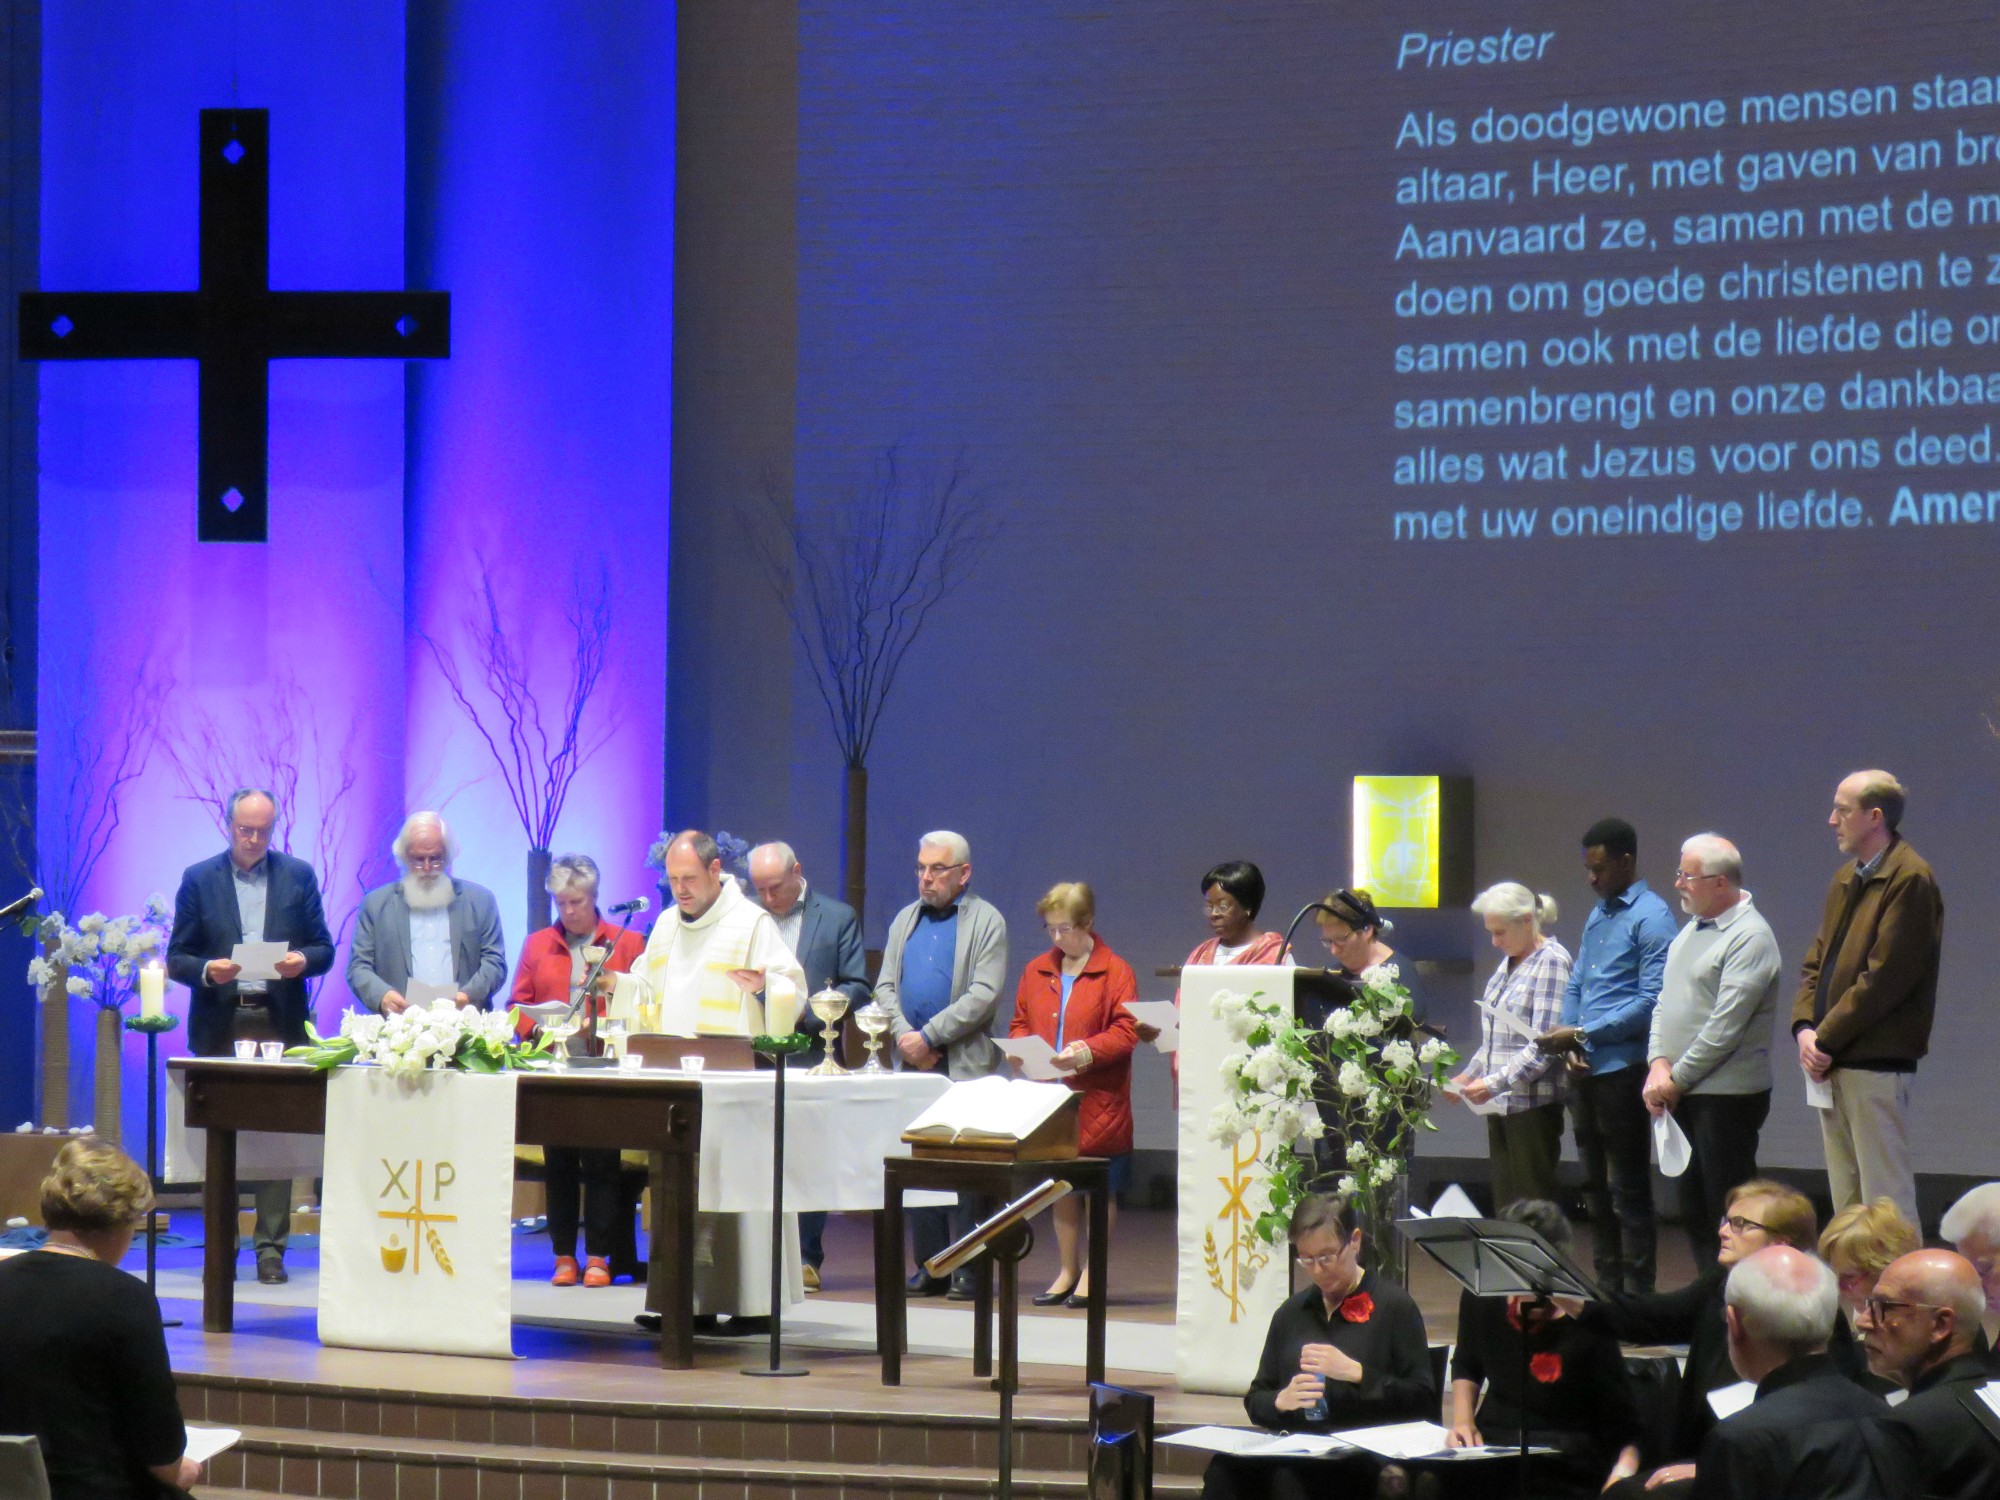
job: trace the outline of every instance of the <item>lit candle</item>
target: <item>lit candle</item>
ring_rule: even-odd
[[[141,1016],[146,1017],[157,1017],[164,1014],[165,971],[162,965],[156,961],[142,965],[139,974],[139,986],[141,1002]]]
[[[789,985],[780,986],[773,984],[767,993],[766,1010],[768,1034],[775,1036],[787,1036],[795,1033],[801,1012],[801,999],[797,989]]]

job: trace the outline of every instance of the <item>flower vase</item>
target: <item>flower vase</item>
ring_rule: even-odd
[[[1408,1283],[1408,1243],[1396,1230],[1395,1223],[1409,1217],[1410,1179],[1406,1166],[1387,1187],[1381,1190],[1374,1198],[1375,1222],[1367,1226],[1367,1260],[1378,1276],[1405,1287]]]
[[[115,1007],[104,1006],[98,1009],[95,1054],[94,1129],[100,1139],[117,1144],[121,1137],[122,1063],[122,1013]]]
[[[66,965],[51,960],[49,976],[40,993],[41,1031],[39,1118],[43,1124],[66,1128],[70,1122],[69,1091],[70,1055],[68,973]]]

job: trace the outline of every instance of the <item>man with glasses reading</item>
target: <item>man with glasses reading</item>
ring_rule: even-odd
[[[1683,910],[1693,919],[1682,927],[1668,948],[1660,997],[1653,1014],[1648,1049],[1650,1064],[1642,1098],[1654,1117],[1671,1113],[1689,1139],[1692,1159],[1679,1184],[1683,1222],[1697,1266],[1713,1261],[1718,1244],[1715,1228],[1730,1189],[1757,1176],[1756,1150],[1771,1098],[1770,1040],[1782,978],[1782,963],[1774,934],[1742,885],[1741,855],[1730,841],[1708,832],[1684,841],[1675,880]]]
[[[230,849],[186,869],[179,886],[167,959],[169,977],[190,988],[189,1041],[196,1056],[228,1056],[239,1039],[304,1046],[311,1003],[305,981],[329,971],[335,946],[326,924],[316,873],[309,864],[270,847],[278,811],[272,792],[245,788],[232,792],[223,809]],[[283,1263],[291,1212],[289,1181],[251,1183],[256,1203],[255,1240],[259,1282],[280,1285],[289,1279]],[[240,941],[283,941],[288,949],[275,965],[276,979],[244,979],[231,954]]]
[[[919,899],[898,913],[888,932],[874,999],[889,1013],[899,1059],[905,1068],[940,1069],[952,1080],[960,1081],[1002,1072],[1002,1055],[992,1038],[997,1005],[1007,973],[1007,928],[1000,911],[967,889],[973,872],[968,841],[953,831],[935,831],[920,839],[917,863]],[[971,1227],[971,1204],[963,1198],[955,1209],[919,1208],[908,1212],[916,1269],[908,1285],[914,1295],[930,1296],[946,1290],[946,1283],[923,1270],[923,1262]],[[973,1297],[973,1273],[962,1271],[949,1288],[953,1301]]]
[[[1923,1495],[1948,1500],[1989,1500],[2000,1493],[2000,1442],[1981,1425],[1971,1406],[1993,1374],[1979,1350],[1985,1299],[1978,1270],[1964,1257],[1946,1250],[1925,1250],[1902,1256],[1883,1271],[1874,1294],[1864,1300],[1857,1323],[1871,1371],[1910,1392],[1887,1420],[1890,1427],[1907,1435],[1916,1455]]]

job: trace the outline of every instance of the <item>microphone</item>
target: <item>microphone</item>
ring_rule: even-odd
[[[14,901],[0,908],[0,922],[14,917],[31,908],[43,898],[45,892],[39,887],[35,887]]]
[[[649,898],[639,897],[632,900],[607,907],[607,915],[633,914],[642,914],[650,909]],[[0,917],[4,917],[5,913],[0,911]]]

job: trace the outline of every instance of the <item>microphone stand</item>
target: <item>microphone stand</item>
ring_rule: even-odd
[[[596,1047],[596,1006],[585,1007],[593,991],[593,987],[615,951],[619,940],[629,932],[632,919],[636,912],[629,910],[624,913],[618,933],[610,944],[605,947],[603,955],[588,971],[577,996],[571,1002],[565,1019],[574,1019],[580,1006],[585,1008],[584,1034],[587,1050]]]

